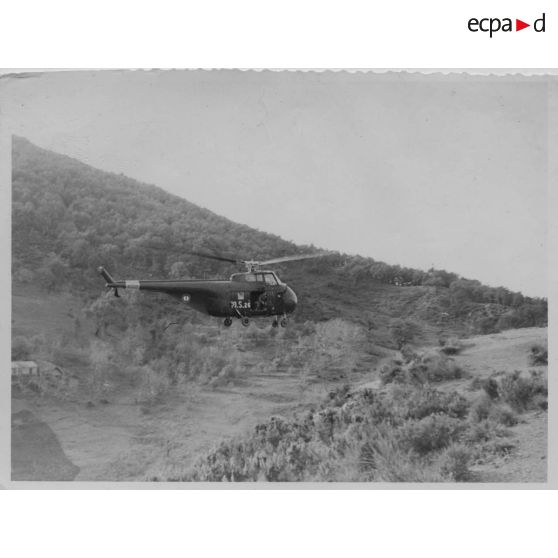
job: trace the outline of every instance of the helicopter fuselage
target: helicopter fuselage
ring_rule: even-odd
[[[136,280],[114,281],[102,267],[100,272],[107,281],[106,286],[115,290],[115,294],[121,289],[133,289],[167,294],[198,311],[215,317],[230,318],[234,317],[241,318],[272,316],[285,316],[295,310],[297,303],[296,294],[289,286],[281,282],[273,271],[255,271],[233,274],[229,280]]]

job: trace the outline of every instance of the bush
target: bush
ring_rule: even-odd
[[[529,377],[523,377],[518,370],[513,373],[504,375],[499,383],[501,399],[507,403],[515,410],[520,412],[535,407],[541,407],[541,402],[547,401],[548,391],[547,380],[540,372],[532,371]]]
[[[481,316],[473,321],[473,325],[474,331],[483,335],[500,332],[498,325],[498,318],[494,316]]]
[[[436,352],[427,352],[420,354],[407,355],[408,360],[404,363],[398,360],[393,360],[390,364],[383,367],[380,371],[380,379],[383,386],[390,383],[409,384],[415,384],[436,383],[461,378],[465,376],[464,371],[456,364],[454,360]]]
[[[423,372],[425,381],[434,382],[439,382],[462,378],[464,374],[463,370],[457,365],[453,359],[437,354],[427,353],[422,356],[419,362],[419,370]]]
[[[477,444],[487,442],[496,438],[506,437],[510,435],[510,431],[502,425],[490,419],[486,419],[476,423],[470,423],[468,428],[464,432],[462,438],[462,442],[476,446]]]
[[[459,339],[455,337],[451,337],[443,342],[442,346],[439,351],[446,355],[456,355],[460,353],[463,348],[463,344]]]
[[[538,344],[534,344],[531,348],[529,356],[529,363],[531,366],[546,365],[548,364],[548,348]]]
[[[470,420],[474,423],[478,423],[488,419],[498,424],[505,426],[513,426],[518,423],[518,420],[516,414],[510,406],[504,403],[498,403],[485,394],[475,401],[471,407],[469,415]]]
[[[407,447],[420,455],[425,455],[430,452],[442,449],[446,447],[452,442],[457,441],[459,433],[463,430],[463,426],[460,420],[449,417],[445,415],[430,415],[418,421],[405,423],[400,430],[400,434],[403,447]]]
[[[493,378],[489,378],[481,380],[481,386],[487,395],[491,400],[496,400],[499,396],[499,389],[498,382]]]
[[[472,421],[476,423],[480,422],[487,419],[489,417],[493,404],[492,400],[486,395],[484,395],[477,399],[471,406],[469,416]]]
[[[400,350],[401,355],[403,358],[404,363],[408,363],[418,358],[418,353],[414,350],[408,345],[404,345]]]
[[[361,469],[365,474],[360,476],[360,480],[380,482],[440,482],[445,479],[432,467],[417,458],[411,450],[403,448],[400,442],[394,437],[393,432],[378,432],[360,448],[359,461]]]
[[[398,364],[394,360],[391,364],[383,366],[379,373],[381,384],[386,385],[392,383],[404,384],[409,382],[409,377],[407,372],[402,365]]]
[[[489,414],[489,418],[500,424],[504,426],[513,426],[517,424],[518,420],[517,416],[513,410],[509,405],[505,404],[500,404],[496,405],[493,405],[491,409]]]
[[[390,326],[390,332],[397,349],[401,349],[404,345],[413,341],[420,332],[419,326],[414,322],[410,320],[405,320],[397,319],[392,322]]]
[[[452,444],[447,448],[442,457],[440,470],[442,475],[452,481],[459,482],[466,482],[472,480],[472,474],[469,468],[469,464],[472,457],[470,449],[461,444]]]
[[[427,387],[422,387],[418,389],[412,388],[393,390],[392,396],[399,414],[404,419],[413,419],[418,420],[434,414],[444,414],[450,417],[461,419],[468,415],[469,407],[469,402],[462,396],[454,391],[446,393]]]
[[[350,392],[350,387],[348,384],[344,384],[344,385],[329,392],[328,396],[329,398],[329,404],[334,406],[339,407],[345,404],[346,402],[352,395]]]

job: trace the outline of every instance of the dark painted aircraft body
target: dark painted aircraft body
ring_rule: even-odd
[[[261,262],[238,260],[197,253],[195,255],[217,260],[246,264],[250,271],[232,274],[229,280],[131,280],[115,281],[103,267],[98,270],[106,281],[106,287],[112,289],[118,298],[118,289],[136,289],[142,291],[164,293],[200,312],[216,317],[225,318],[224,324],[230,327],[233,318],[238,318],[244,326],[248,326],[251,317],[274,317],[272,325],[286,327],[288,315],[295,311],[297,304],[297,296],[291,288],[280,280],[275,272],[260,269],[260,265],[319,257],[327,254],[318,254],[289,256]]]

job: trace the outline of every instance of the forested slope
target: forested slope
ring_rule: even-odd
[[[39,282],[47,288],[70,284],[88,286],[97,280],[94,276],[96,267],[101,264],[117,269],[120,274],[128,273],[148,275],[179,276],[214,273],[219,264],[186,256],[186,252],[194,250],[239,254],[245,257],[260,257],[297,252],[296,246],[277,237],[237,224],[153,186],[143,184],[120,175],[100,171],[70,158],[41,149],[22,138],[13,137],[13,266],[15,280]]]
[[[233,270],[231,266],[186,255],[191,250],[242,257],[265,258],[308,251],[314,247],[299,247],[278,237],[236,223],[153,186],[140,183],[124,176],[97,170],[74,159],[39,148],[23,138],[13,137],[12,271],[14,287],[25,284],[52,291],[68,290],[91,299],[102,293],[102,282],[95,269],[102,264],[119,277],[137,278],[156,277],[178,278],[227,276]],[[339,316],[373,327],[375,319],[407,318],[436,325],[443,321],[477,332],[496,331],[503,328],[546,325],[547,300],[532,299],[503,288],[492,288],[442,270],[425,271],[385,264],[371,259],[337,254],[307,262],[286,265],[277,268],[283,279],[292,282],[301,300],[297,319],[319,321]]]

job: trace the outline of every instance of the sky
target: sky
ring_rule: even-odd
[[[548,118],[547,85],[536,78],[395,73],[188,71],[52,72],[25,79],[0,80],[0,131],[24,136],[39,146],[75,157],[98,168],[123,174],[158,186],[228,218],[299,243],[364,256],[409,267],[446,269],[493,286],[503,286],[533,296],[547,296],[546,274]]]

